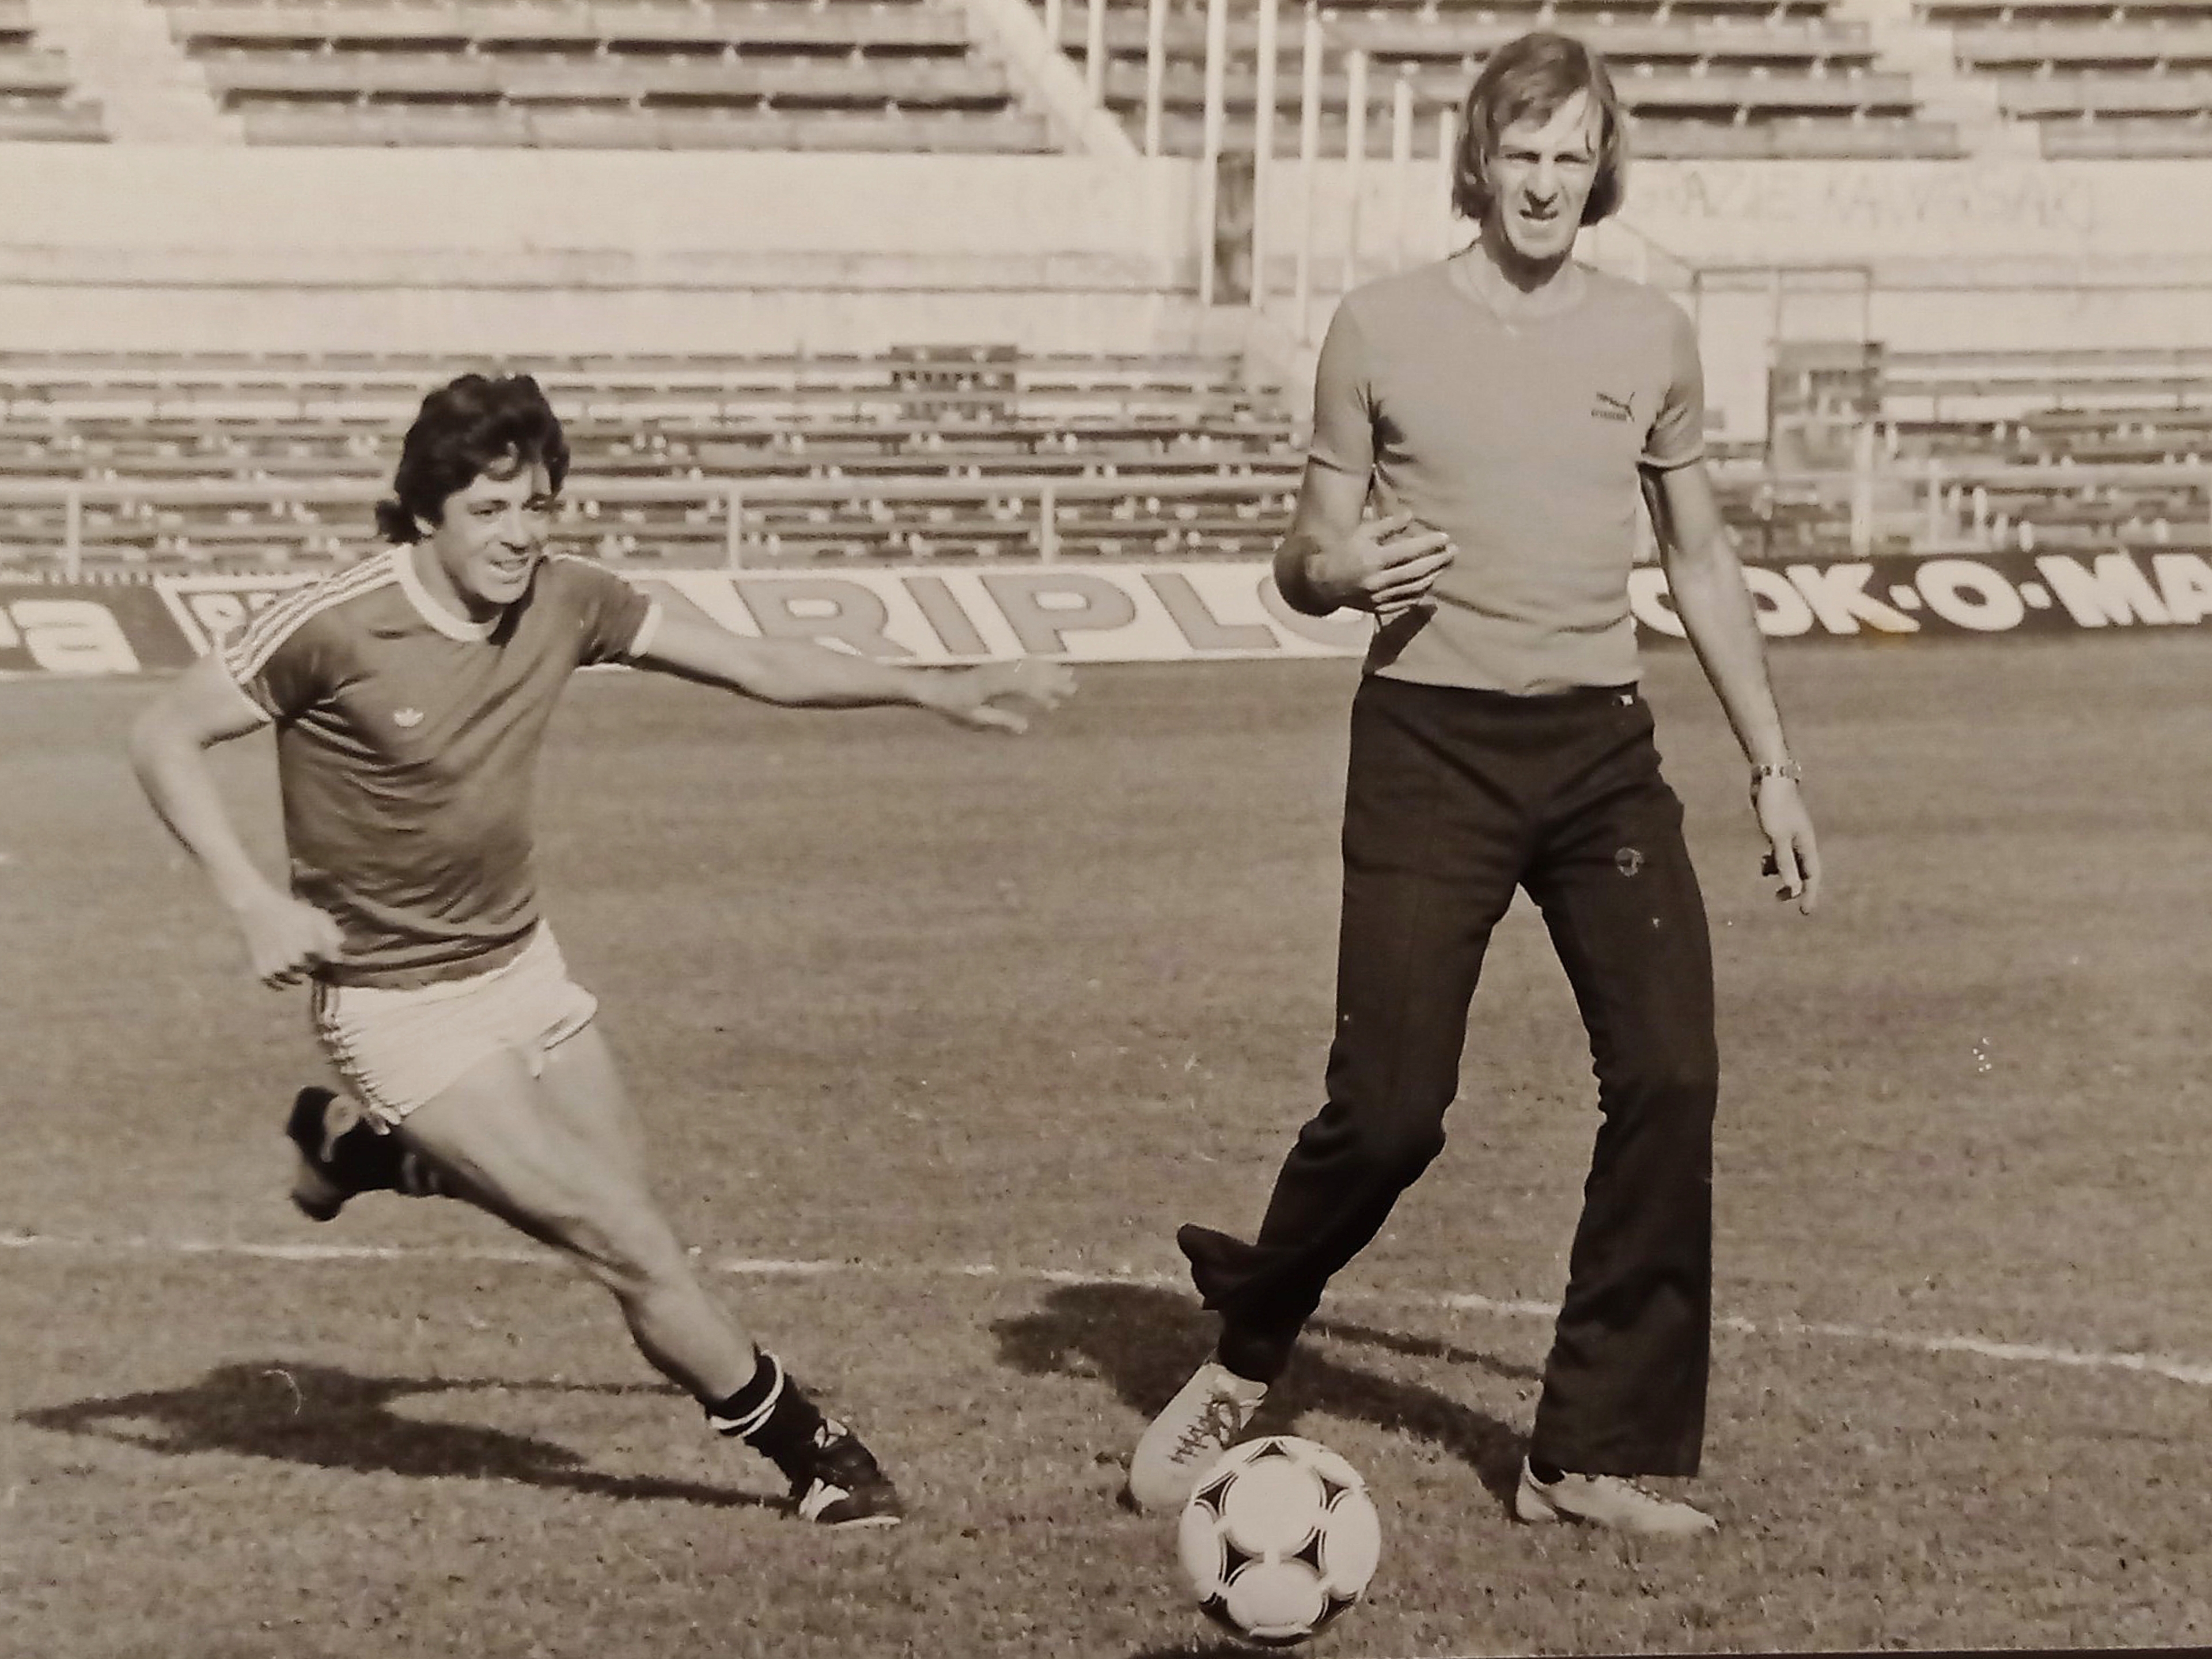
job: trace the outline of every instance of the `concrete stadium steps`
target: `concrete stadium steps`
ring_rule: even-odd
[[[1915,0],[1919,9],[1932,21],[1951,27],[2058,23],[2124,26],[2144,22],[2189,24],[2203,22],[2205,14],[2204,0]]]
[[[40,17],[27,0],[0,0],[0,143],[33,142],[100,143],[109,137],[100,104],[88,96],[69,58],[42,27]]]
[[[1872,414],[1889,465],[1939,469],[1942,520],[1960,546],[2030,546],[2044,550],[2201,550],[2212,538],[2212,351],[2195,349],[2112,350],[2063,349],[1889,352],[1882,357]],[[1914,501],[1896,502],[1887,529],[1911,538],[1929,523],[1924,483]],[[1786,499],[1771,507],[1774,533],[1786,540],[1804,519],[1817,537],[1819,513]]]
[[[1073,141],[1064,101],[960,0],[0,0],[0,139],[392,146],[1049,153]],[[1359,46],[1373,58],[1370,149],[1388,146],[1389,86],[1401,69],[1413,76],[1424,150],[1477,64],[1503,39],[1546,22],[1583,33],[1609,55],[1636,122],[1638,152],[1660,158],[1953,157],[1972,153],[2111,158],[2212,156],[2212,14],[2196,0],[1878,0],[1910,23],[1868,24],[1875,0],[1351,0],[1324,10],[1334,52]],[[1203,4],[1176,0],[1167,21],[1166,149],[1193,155],[1200,149]],[[1146,16],[1141,0],[1110,0],[1103,105],[1127,134],[1141,129]],[[1255,24],[1243,4],[1231,21],[1228,143],[1253,143]],[[1285,6],[1279,42],[1277,149],[1296,145],[1297,13]],[[1079,63],[1089,30],[1084,0],[1053,5],[1061,64]],[[1342,77],[1332,75],[1323,149],[1343,145]],[[149,19],[165,37],[151,56],[122,26]],[[1942,66],[1923,57],[1917,36],[1944,42]]]
[[[1990,87],[2002,115],[2034,131],[2041,154],[2055,157],[2212,156],[2212,14],[2203,4],[2155,0],[2150,4],[2085,3],[2083,0],[1917,0],[1919,14],[1932,26],[1948,29],[1958,70]]]
[[[343,563],[376,545],[365,504],[343,508],[275,502],[217,507],[144,501],[84,508],[80,522],[83,559],[88,566],[112,569],[265,569]],[[890,502],[857,493],[849,501],[813,506],[748,501],[744,515],[744,562],[749,566],[918,559],[1036,561],[1042,552],[1039,514],[1035,501],[976,500],[953,505]],[[1271,553],[1291,510],[1288,494],[1242,499],[1233,510],[1185,501],[1148,509],[1133,497],[1085,508],[1064,502],[1054,518],[1058,557],[1265,558]],[[696,506],[607,504],[580,496],[567,501],[552,533],[558,544],[615,562],[670,568],[719,567],[727,559],[728,530],[721,501],[709,497]],[[58,505],[0,502],[0,574],[53,567],[66,533],[65,510]]]
[[[410,416],[424,392],[465,369],[531,374],[556,401],[618,399],[627,410],[647,399],[671,399],[702,408],[873,397],[927,398],[971,393],[1032,398],[1114,398],[1129,403],[1213,393],[1260,407],[1267,394],[1243,385],[1234,356],[1199,354],[1048,355],[993,345],[894,348],[884,353],[658,356],[562,355],[473,360],[420,353],[0,351],[0,407],[75,402],[126,412],[180,410],[228,413],[241,406],[357,412],[374,402]]]
[[[1303,465],[1302,436],[1269,393],[1239,385],[1230,361],[1204,357],[1047,358],[994,347],[833,357],[552,360],[532,364],[563,412],[574,459],[557,532],[567,544],[614,560],[719,565],[728,556],[730,494],[742,500],[747,562],[802,564],[872,559],[1035,559],[1043,551],[1039,501],[1052,488],[1060,557],[1266,556],[1290,516]],[[116,570],[253,568],[355,557],[368,540],[368,503],[385,488],[404,424],[453,365],[420,356],[113,356],[93,352],[0,355],[0,567],[19,572],[53,567],[70,526],[64,486],[84,486],[77,532],[88,561]],[[1909,465],[1939,458],[1949,520],[2013,532],[2025,522],[2039,546],[2185,547],[2211,527],[2212,378],[2203,352],[1892,353],[1875,410],[1889,457]],[[1847,478],[1771,476],[1758,455],[1715,457],[1724,514],[1749,556],[1771,558],[1840,555],[1850,549]],[[1929,515],[1887,483],[1877,539],[1905,545]],[[126,501],[98,486],[119,480],[146,494]]]
[[[2195,21],[2061,23],[2037,22],[2005,27],[1984,25],[1954,30],[1954,50],[1961,62],[1978,70],[2005,74],[2049,74],[2073,69],[2119,69],[2154,73],[2212,68],[2212,12],[2204,12]]]
[[[1803,21],[1722,19],[1691,29],[1656,21],[1626,21],[1613,15],[1578,32],[1618,72],[1665,67],[1697,74],[1734,70],[1822,75],[1870,68],[1875,54],[1864,27],[1821,17]],[[1327,40],[1337,52],[1358,48],[1382,62],[1447,65],[1465,82],[1491,52],[1525,32],[1528,22],[1488,9],[1444,9],[1428,18],[1378,8],[1337,14],[1327,29]],[[1142,64],[1147,48],[1147,15],[1141,7],[1110,5],[1105,21],[1105,46],[1110,59]],[[1203,65],[1205,11],[1184,7],[1170,13],[1164,33],[1164,51],[1171,62]],[[1294,11],[1284,10],[1277,40],[1279,80],[1290,74],[1285,104],[1294,103],[1304,39]],[[1225,38],[1231,53],[1241,64],[1257,58],[1259,24],[1242,9],[1231,18]],[[1088,21],[1080,0],[1060,15],[1061,50],[1079,58],[1086,46]]]
[[[726,555],[728,489],[745,495],[745,537],[761,558],[1036,556],[1038,486],[1077,480],[1096,487],[1063,501],[1055,520],[1067,555],[1265,553],[1289,511],[1304,458],[1290,422],[1268,394],[1241,385],[1233,360],[1200,356],[1047,357],[980,348],[918,349],[876,356],[558,360],[530,363],[563,415],[574,459],[558,532],[572,544],[611,557],[719,563]],[[144,357],[23,353],[0,356],[0,562],[18,568],[53,558],[67,527],[53,485],[126,480],[168,489],[162,499],[112,503],[95,487],[79,521],[86,556],[107,564],[204,568],[349,556],[369,535],[365,503],[384,487],[422,392],[454,372],[453,364],[412,357]],[[627,481],[671,486],[670,499],[609,501],[605,489]],[[779,498],[777,481],[831,487],[830,501]],[[349,486],[337,501],[298,501],[299,487]],[[48,500],[9,501],[9,483],[44,486]],[[906,500],[922,479],[952,501]],[[1224,478],[1240,482],[1233,500],[1206,491]]]
[[[499,0],[498,3],[429,3],[425,0],[264,0],[252,5],[169,0],[169,24],[222,108],[242,118],[247,142],[300,144],[416,144],[1040,152],[1054,149],[1049,122],[970,27],[964,10],[943,0],[700,0],[679,6],[641,0]]]
[[[1815,76],[1771,76],[1747,69],[1685,73],[1656,70],[1617,74],[1615,86],[1634,116],[1639,119],[1692,118],[1732,124],[1802,113],[1850,118],[1907,116],[1914,107],[1910,77],[1866,70]],[[1412,87],[1417,118],[1428,131],[1437,112],[1457,109],[1474,70],[1458,62],[1407,61],[1378,65],[1369,78],[1368,91],[1383,108],[1401,79]],[[1169,110],[1188,114],[1203,109],[1203,65],[1182,61],[1166,66],[1162,101]],[[1109,68],[1105,93],[1110,105],[1125,112],[1141,109],[1145,91],[1144,65],[1116,60]],[[1225,77],[1227,101],[1241,113],[1254,108],[1258,79],[1253,67],[1239,64]],[[1277,76],[1278,128],[1295,140],[1299,89],[1297,80]],[[1348,78],[1338,69],[1322,77],[1321,93],[1326,105],[1341,110],[1348,95]],[[1370,114],[1370,132],[1388,126]]]
[[[2099,424],[2154,413],[2160,424],[2191,425],[2212,408],[2212,348],[2186,347],[2135,349],[2051,348],[1885,351],[1879,361],[1880,406],[1887,417],[1966,417],[2015,421],[2033,417],[2051,423]]]
[[[1659,160],[1954,160],[1966,153],[1955,127],[1915,115],[1777,113],[1753,120],[1643,116],[1632,119],[1632,142],[1636,156]],[[1163,149],[1167,154],[1195,155],[1202,152],[1202,116],[1194,110],[1163,112]],[[1247,153],[1257,148],[1256,124],[1249,112],[1241,112],[1224,123],[1224,149]],[[1346,124],[1340,114],[1332,114],[1319,125],[1320,155],[1341,156],[1348,149]],[[1392,139],[1387,108],[1367,123],[1365,155],[1378,161],[1389,156]],[[1433,153],[1433,121],[1441,105],[1425,106],[1416,118],[1416,154]],[[1273,132],[1276,151],[1288,159],[1298,143],[1294,115],[1279,121]],[[1142,118],[1133,106],[1128,109],[1133,125]]]
[[[1824,0],[1784,5],[1712,0],[1698,4],[1400,4],[1392,0],[1357,0],[1323,10],[1328,57],[1322,79],[1322,154],[1344,152],[1347,85],[1343,54],[1357,47],[1370,56],[1369,153],[1387,153],[1395,86],[1403,79],[1413,88],[1418,149],[1429,154],[1437,118],[1454,113],[1480,64],[1504,41],[1537,26],[1576,29],[1606,54],[1636,126],[1638,153],[1666,156],[1954,156],[1963,153],[1954,125],[1923,110],[1911,75],[1883,63],[1864,24],[1833,15]],[[1206,7],[1196,0],[1176,0],[1164,21],[1162,143],[1171,155],[1200,152]],[[1103,16],[1103,101],[1134,131],[1143,127],[1148,15],[1142,0],[1110,0]],[[1259,74],[1257,25],[1249,9],[1239,8],[1230,22],[1224,94],[1228,146],[1252,149]],[[1297,146],[1304,33],[1297,10],[1284,7],[1277,38],[1275,152],[1288,155]],[[1072,63],[1086,58],[1091,17],[1080,0],[1054,5],[1058,45]]]

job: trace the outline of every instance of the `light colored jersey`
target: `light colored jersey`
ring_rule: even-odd
[[[524,597],[490,624],[459,616],[424,590],[407,548],[389,550],[273,604],[217,645],[224,666],[246,696],[274,722],[293,892],[336,917],[345,933],[344,958],[317,973],[333,985],[412,986],[486,971],[520,951],[538,921],[530,811],[535,762],[560,690],[578,665],[628,659],[644,648],[659,611],[644,593],[592,562],[556,554],[541,562]]]
[[[1526,693],[1635,682],[1640,673],[1627,588],[1641,505],[1639,469],[1684,466],[1703,455],[1704,390],[1693,327],[1681,309],[1656,290],[1582,266],[1583,295],[1564,313],[1509,325],[1435,263],[1356,289],[1339,306],[1319,356],[1311,459],[1371,482],[1382,514],[1405,512],[1449,537],[1458,552],[1430,592],[1434,605],[1376,631],[1368,672],[1420,683]]]

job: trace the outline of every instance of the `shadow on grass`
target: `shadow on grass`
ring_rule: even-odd
[[[93,1436],[167,1455],[219,1452],[359,1473],[386,1473],[421,1479],[459,1477],[517,1482],[536,1487],[621,1498],[675,1500],[720,1508],[781,1507],[781,1500],[691,1482],[592,1472],[574,1452],[556,1443],[495,1428],[416,1419],[392,1409],[401,1399],[459,1391],[551,1391],[613,1395],[665,1393],[656,1385],[590,1385],[362,1376],[327,1365],[271,1362],[224,1364],[185,1387],[84,1401],[22,1413],[19,1420],[57,1432]]]
[[[1107,1382],[1138,1416],[1128,1427],[1131,1444],[1148,1417],[1176,1393],[1218,1335],[1218,1321],[1188,1296],[1146,1285],[1076,1284],[1056,1286],[1036,1311],[996,1324],[1002,1362],[1027,1375],[1096,1375]],[[1502,1502],[1513,1490],[1526,1435],[1425,1385],[1380,1376],[1315,1351],[1307,1344],[1254,1419],[1255,1433],[1296,1433],[1304,1412],[1316,1410],[1412,1434],[1463,1461]],[[1467,1366],[1516,1380],[1535,1380],[1535,1370],[1443,1342],[1405,1336],[1344,1321],[1316,1319],[1308,1330],[1342,1341]]]

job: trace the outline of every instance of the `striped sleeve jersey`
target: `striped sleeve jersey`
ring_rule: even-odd
[[[660,612],[647,594],[591,561],[559,554],[542,560],[524,597],[489,623],[459,616],[424,588],[408,547],[389,549],[270,605],[216,646],[232,679],[274,724],[292,891],[335,916],[345,932],[345,954],[319,975],[338,985],[416,986],[486,971],[519,953],[539,919],[530,812],[535,764],[554,707],[570,673],[580,665],[629,659],[645,649]]]

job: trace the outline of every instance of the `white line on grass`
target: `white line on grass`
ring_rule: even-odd
[[[1960,1353],[2001,1362],[2129,1371],[2157,1376],[2201,1388],[2212,1388],[2212,1364],[2170,1356],[1998,1341],[1971,1334],[1905,1332],[1860,1325],[1721,1316],[1714,1322],[1720,1329],[1756,1337],[1822,1339],[1930,1353]],[[223,1256],[300,1262],[428,1260],[532,1265],[550,1263],[552,1258],[542,1250],[517,1247],[452,1246],[433,1247],[130,1237],[96,1240],[0,1231],[0,1249]],[[1188,1282],[1178,1275],[1013,1267],[988,1263],[879,1262],[863,1260],[725,1258],[708,1262],[714,1272],[744,1277],[795,1277],[847,1273],[930,1278],[992,1278],[1063,1285],[1110,1285],[1183,1290]],[[1559,1311],[1557,1304],[1493,1298],[1467,1291],[1430,1295],[1346,1289],[1331,1291],[1341,1300],[1529,1318],[1553,1319]]]

